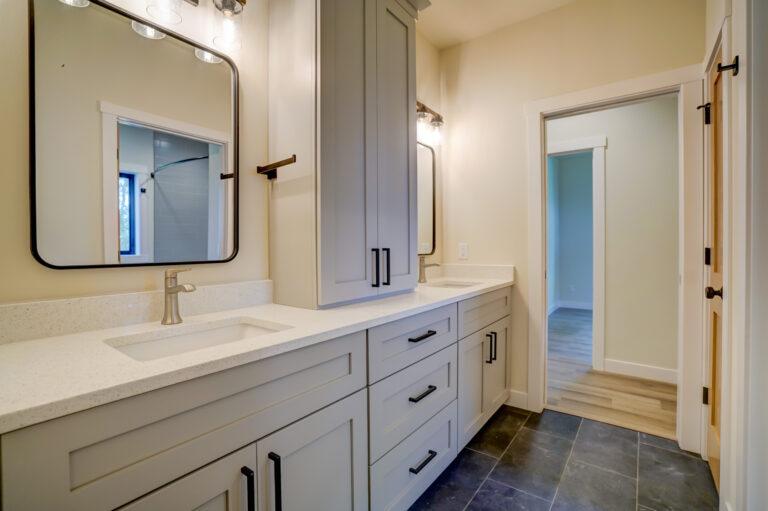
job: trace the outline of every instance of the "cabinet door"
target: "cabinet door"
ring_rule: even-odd
[[[367,425],[366,414],[367,390],[364,389],[257,442],[257,462],[260,511],[273,511],[280,509],[287,511],[325,511],[364,510],[368,507],[367,448]]]
[[[458,446],[460,451],[483,425],[486,417],[483,403],[484,391],[484,367],[490,363],[490,352],[491,344],[485,336],[485,331],[479,331],[458,342],[458,365],[458,433],[459,437]]]
[[[483,363],[483,412],[488,420],[507,399],[506,380],[507,365],[506,361],[507,341],[509,336],[510,324],[509,315],[491,325],[482,331],[489,346],[490,359],[492,363]]]
[[[396,0],[379,0],[377,41],[378,65],[377,85],[378,111],[378,222],[379,244],[381,248],[382,282],[381,293],[414,288],[417,282],[416,177],[416,116],[415,77],[415,19],[402,8]]]
[[[255,473],[256,451],[255,444],[252,444],[151,493],[121,508],[120,511],[154,511],[158,510],[173,511],[255,511]]]
[[[378,247],[377,201],[376,114],[375,76],[376,70],[376,0],[323,0],[320,5],[320,36],[319,173],[319,241],[318,245],[319,273],[318,304],[324,305],[377,295],[379,287],[375,287],[374,248]]]

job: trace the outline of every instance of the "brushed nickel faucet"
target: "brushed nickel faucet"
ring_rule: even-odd
[[[427,282],[425,270],[429,267],[437,267],[441,265],[434,263],[426,264],[426,255],[419,255],[419,272],[418,283],[422,283],[422,284]]]
[[[177,275],[179,272],[189,271],[189,269],[170,269],[165,271],[164,288],[165,293],[164,298],[164,314],[161,323],[164,325],[172,325],[182,323],[182,319],[179,312],[178,298],[178,294],[182,292],[187,293],[195,291],[196,287],[191,284],[178,284]]]

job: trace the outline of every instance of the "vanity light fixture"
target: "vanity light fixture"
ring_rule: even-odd
[[[417,102],[417,140],[422,143],[431,147],[435,147],[440,145],[442,137],[441,132],[441,128],[444,123],[444,119],[441,114],[433,110],[421,102]]]
[[[181,13],[181,0],[149,0],[147,3],[146,12],[151,18],[155,19],[164,24],[171,25],[179,24],[182,20]]]
[[[164,33],[154,28],[136,21],[132,21],[131,24],[132,29],[138,34],[148,39],[157,40],[165,38],[166,36]]]
[[[235,16],[241,13],[246,2],[246,0],[213,0],[215,6],[224,16],[229,17]]]
[[[82,8],[87,7],[91,4],[89,0],[58,0],[62,3],[69,6]]]
[[[214,5],[220,13],[217,32],[213,40],[213,44],[217,47],[225,51],[236,51],[240,49],[242,44],[241,39],[241,16],[246,0],[213,0]]]
[[[219,64],[224,60],[210,52],[209,52],[199,48],[195,48],[195,56],[200,60],[206,63],[213,64]]]

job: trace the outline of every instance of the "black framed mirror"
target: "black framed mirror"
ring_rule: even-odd
[[[238,142],[238,70],[229,57],[99,0],[66,3],[59,0],[28,0],[29,12],[31,250],[35,258],[46,266],[59,269],[209,263],[232,261],[238,250],[239,151]]]
[[[436,157],[434,148],[421,142],[417,142],[417,182],[418,198],[417,202],[418,210],[418,255],[431,255],[435,253],[436,237]]]

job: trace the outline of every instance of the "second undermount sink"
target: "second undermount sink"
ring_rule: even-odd
[[[257,337],[292,328],[291,326],[258,319],[243,317],[236,317],[211,322],[184,324],[177,326],[164,327],[148,332],[107,339],[105,343],[137,361],[149,361],[180,354],[205,348]]]
[[[480,284],[480,282],[472,281],[445,280],[444,280],[444,281],[427,282],[427,286],[433,287],[456,288],[460,288],[469,287]]]

